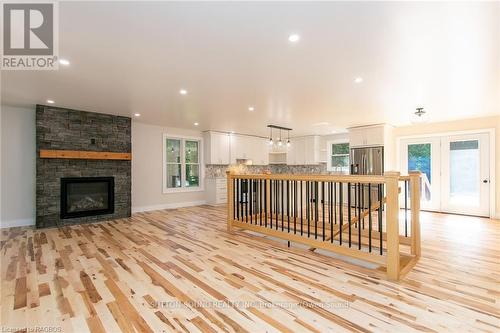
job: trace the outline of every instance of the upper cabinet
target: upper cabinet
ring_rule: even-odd
[[[287,165],[312,165],[320,163],[320,140],[319,136],[307,136],[303,137],[291,138],[291,144],[287,151]]]
[[[226,133],[216,132],[209,131],[204,133],[205,156],[205,164],[213,164],[226,165],[230,164],[230,135]]]
[[[230,136],[230,160],[232,164],[236,163],[238,159],[242,159],[251,160],[253,165],[265,165],[269,164],[269,149],[267,143],[267,139],[258,137],[234,134]]]
[[[355,147],[374,146],[383,146],[387,143],[387,138],[390,134],[391,128],[389,125],[381,124],[383,125],[377,125],[349,128],[349,142],[351,148]]]

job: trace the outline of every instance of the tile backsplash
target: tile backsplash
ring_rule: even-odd
[[[237,164],[239,165],[206,165],[205,174],[206,178],[216,178],[225,177],[228,170],[238,174],[258,174],[268,172],[275,174],[335,174],[326,170],[326,163],[321,163],[317,165],[268,165],[264,166]]]

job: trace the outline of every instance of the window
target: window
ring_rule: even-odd
[[[195,190],[203,190],[202,185],[202,161],[201,150],[202,142],[200,138],[176,137],[169,137],[164,134],[164,178],[163,185],[165,193],[172,192]]]
[[[349,143],[344,141],[343,142],[335,141],[328,141],[328,147],[327,152],[328,150],[327,170],[336,172],[347,173],[349,172]]]

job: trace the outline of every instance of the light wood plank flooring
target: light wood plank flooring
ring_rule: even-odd
[[[383,273],[295,247],[287,248],[284,244],[243,232],[226,233],[225,208],[197,207],[137,214],[128,219],[57,229],[35,230],[31,228],[3,229],[1,235],[1,330],[5,332],[39,329],[49,332],[313,332],[381,331],[396,332],[429,331],[443,332],[500,331],[500,221],[468,217],[428,213],[422,213],[422,259],[400,283],[386,281]]]

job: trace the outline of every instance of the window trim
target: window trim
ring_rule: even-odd
[[[335,144],[343,144],[347,143],[348,144],[350,143],[348,139],[334,139],[336,140],[331,140],[327,141],[327,171],[332,172],[334,172],[340,174],[349,174],[349,166],[347,166],[347,170],[343,171],[335,169],[332,165],[331,159],[332,155],[332,145]],[[346,154],[338,154],[335,156],[341,156],[348,155],[350,161],[350,153]],[[349,152],[350,150],[350,145],[349,147]]]
[[[199,192],[204,191],[205,168],[204,167],[204,151],[203,138],[198,136],[170,135],[164,132],[163,137],[163,143],[162,145],[163,149],[162,170],[163,194],[189,192]],[[181,168],[181,187],[175,188],[167,188],[167,139],[180,140],[181,142],[180,152]],[[184,185],[186,168],[185,153],[185,140],[198,141],[198,154],[199,176],[199,186],[195,187],[185,187]],[[169,163],[173,165],[178,163]]]

